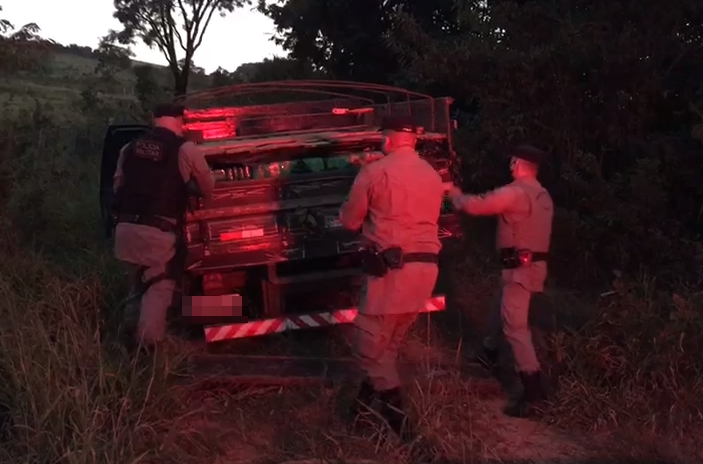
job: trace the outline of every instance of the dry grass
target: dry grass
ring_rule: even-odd
[[[677,460],[694,462],[703,460],[703,449],[698,438],[703,431],[703,362],[698,354],[703,342],[701,332],[703,317],[700,295],[693,294],[688,298],[644,298],[633,288],[603,299],[597,303],[594,318],[578,331],[565,331],[554,337],[553,346],[565,371],[551,416],[553,420],[563,426],[588,432],[605,430],[612,433],[619,439],[638,437],[637,442],[651,451]]]
[[[107,248],[98,238],[96,186],[100,131],[80,145],[65,143],[67,129],[53,130],[37,116],[37,125],[8,122],[0,126],[0,175],[5,194],[0,199],[0,319],[0,402],[7,407],[0,417],[9,421],[10,440],[0,450],[0,461],[11,463],[277,463],[315,458],[333,462],[408,463],[408,449],[393,441],[381,440],[383,426],[366,438],[353,435],[338,413],[352,397],[352,386],[289,388],[250,388],[186,377],[185,348],[154,358],[132,358],[114,341],[124,281]],[[465,359],[496,296],[497,283],[490,259],[468,247],[457,251],[450,311],[426,327],[424,316],[405,348],[405,356],[416,367],[408,393],[413,416],[434,446],[455,463],[635,462],[663,455],[675,463],[700,462],[701,399],[701,309],[695,298],[659,299],[640,292],[641,286],[619,288],[620,294],[592,303],[572,293],[551,291],[540,304],[555,314],[544,319],[553,338],[552,351],[562,374],[555,403],[548,416],[553,424],[507,419],[499,413],[504,397],[495,383],[464,376],[455,369],[438,373],[437,366]],[[556,330],[553,321],[572,320],[575,313],[588,322],[574,331]],[[341,345],[333,340],[318,349],[335,351]]]

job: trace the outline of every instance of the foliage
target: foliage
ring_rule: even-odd
[[[451,35],[456,29],[452,21],[454,0],[428,0],[420,2],[407,0],[359,0],[354,2],[315,0],[281,0],[274,2],[259,0],[259,10],[274,20],[278,33],[274,38],[275,42],[290,51],[291,58],[312,64],[316,69],[323,70],[332,78],[382,82],[399,72],[399,63],[390,49],[383,45],[393,26],[393,18],[399,12],[404,12],[416,18],[430,31],[445,31]]]
[[[269,81],[282,81],[287,80],[323,78],[324,74],[320,72],[316,72],[309,64],[293,59],[276,57],[272,59],[266,58],[261,62],[241,64],[234,72],[229,72],[220,67],[211,74],[212,86],[216,87],[235,84],[264,82]]]
[[[459,1],[443,10],[435,1],[426,4],[435,14],[421,14],[392,2],[327,2],[284,0],[260,8],[276,22],[279,42],[294,58],[328,70],[332,76],[396,83],[419,91],[455,97],[455,115],[461,128],[453,140],[464,161],[465,190],[481,192],[510,180],[504,154],[511,145],[530,142],[554,154],[542,177],[557,205],[553,236],[552,279],[558,286],[593,290],[606,286],[614,268],[627,276],[652,275],[647,284],[621,293],[606,303],[600,301],[585,327],[560,333],[554,341],[566,369],[556,410],[562,419],[593,428],[606,424],[641,426],[646,417],[657,416],[663,407],[682,412],[663,429],[700,430],[700,361],[694,353],[700,342],[700,297],[691,290],[685,325],[671,308],[671,292],[689,284],[700,285],[703,260],[701,244],[703,196],[703,174],[699,168],[703,135],[703,5],[693,0],[674,3],[626,0],[587,2],[583,0],[503,1]],[[484,221],[469,221],[471,241],[481,246]],[[562,304],[553,309],[561,315],[569,310]],[[656,288],[643,294],[641,288]]]
[[[249,0],[114,0],[115,16],[124,27],[120,32],[113,31],[107,36],[110,41],[118,41],[123,44],[132,44],[138,39],[150,47],[157,47],[167,60],[173,79],[175,95],[182,95],[186,93],[193,64],[194,55],[200,46],[211,19],[216,12],[222,15],[233,12],[235,8],[243,6]]]
[[[599,298],[595,305],[595,315],[580,329],[558,333],[552,342],[563,377],[549,413],[549,420],[572,430],[579,429],[586,433],[609,426],[621,434],[620,439],[628,439],[627,435],[643,437],[642,448],[662,454],[670,452],[678,456],[674,462],[698,462],[703,454],[703,449],[697,439],[703,429],[703,381],[703,364],[697,354],[703,341],[703,294],[692,289],[684,293],[671,296],[655,290],[650,277],[644,276],[637,282],[622,282],[615,293]]]
[[[450,6],[434,2],[422,3],[432,14],[394,2],[337,2],[324,8],[314,1],[288,0],[261,9],[274,19],[279,32],[277,40],[297,59],[327,68],[335,77],[358,77],[378,82],[392,81],[422,91],[453,96],[463,132],[457,135],[457,147],[466,161],[466,185],[477,192],[506,180],[507,171],[500,156],[511,143],[532,142],[556,154],[546,182],[560,208],[555,233],[556,259],[568,264],[573,281],[597,277],[597,267],[635,271],[646,265],[662,273],[660,279],[673,286],[681,277],[697,281],[701,262],[696,239],[703,228],[698,216],[703,200],[700,173],[689,168],[699,160],[700,144],[689,134],[703,119],[689,109],[703,107],[701,27],[703,8],[694,0],[670,4],[624,0],[613,2],[556,1],[532,2],[496,1],[467,1]],[[369,10],[374,19],[366,28],[358,27]],[[572,263],[576,259],[583,271],[574,275]],[[374,53],[356,52],[361,43]],[[321,38],[312,33],[320,29]]]
[[[154,75],[155,71],[153,66],[147,65],[138,65],[133,67],[133,71],[136,78],[134,92],[141,105],[141,110],[147,115],[154,107],[158,103],[166,100],[167,93],[163,86],[159,85]]]
[[[17,29],[10,21],[0,18],[0,71],[8,74],[39,69],[43,60],[47,58],[50,45],[54,42],[39,37],[40,29],[38,25],[34,23],[29,23]],[[0,13],[2,8],[0,5]]]
[[[701,436],[701,359],[703,301],[695,286],[684,287],[682,280],[697,284],[703,257],[700,247],[702,188],[700,157],[703,134],[703,60],[701,42],[702,7],[692,0],[670,3],[627,0],[587,2],[582,0],[426,2],[333,2],[290,0],[263,9],[277,22],[279,40],[293,56],[243,65],[232,73],[220,69],[211,76],[213,85],[327,76],[399,83],[424,92],[454,96],[460,128],[454,142],[464,159],[466,190],[482,191],[506,180],[508,174],[502,154],[509,145],[527,141],[549,149],[555,159],[544,180],[559,206],[555,223],[553,275],[562,288],[550,288],[545,296],[565,327],[551,338],[561,376],[550,419],[588,431],[608,427],[659,434],[683,455],[680,436]],[[0,381],[1,427],[11,417],[12,442],[0,451],[0,460],[13,462],[133,462],[146,459],[166,445],[154,439],[171,420],[177,400],[165,389],[159,369],[149,369],[130,359],[114,344],[115,312],[123,284],[105,248],[93,239],[98,222],[94,203],[100,146],[105,124],[112,119],[137,119],[166,92],[155,67],[136,65],[126,74],[117,49],[103,49],[103,71],[89,72],[94,85],[83,88],[80,112],[54,120],[51,105],[34,103],[16,118],[4,117],[0,125],[0,257],[11,271],[0,274]],[[496,271],[481,248],[486,238],[480,221],[469,222],[471,240],[453,291],[463,294],[463,311],[484,314]],[[17,53],[28,41],[9,42],[9,28],[0,43],[25,62],[10,62],[10,71],[36,69],[40,55]],[[123,76],[130,94],[118,99],[98,78],[110,78],[110,69]],[[150,23],[142,16],[131,37],[147,41]],[[581,291],[568,300],[554,296],[568,284],[578,284]],[[592,284],[603,287],[607,278],[613,292],[594,298]],[[464,403],[449,395],[445,400],[464,409]],[[612,268],[624,270],[611,285]],[[134,1],[135,9],[157,4]]]
[[[115,45],[104,38],[100,41],[98,49],[95,52],[95,56],[99,59],[95,69],[95,73],[105,80],[110,79],[115,79],[116,74],[131,67],[132,63],[131,58],[135,55],[129,49]]]
[[[157,449],[146,430],[152,430],[170,413],[163,414],[166,396],[154,395],[164,391],[164,369],[129,357],[115,342],[114,329],[117,325],[121,283],[108,250],[93,238],[97,236],[94,199],[97,186],[100,146],[104,132],[102,120],[89,127],[78,125],[56,126],[56,120],[40,106],[15,118],[2,117],[0,125],[0,175],[3,190],[0,196],[0,257],[4,264],[0,279],[0,316],[3,322],[0,332],[0,440],[0,461],[48,463],[137,462],[150,449]]]
[[[130,50],[113,44],[103,38],[95,52],[97,58],[97,62],[93,70],[93,76],[86,87],[82,92],[82,96],[85,104],[88,108],[96,104],[95,98],[98,98],[98,93],[111,93],[117,90],[120,84],[119,77],[119,73],[129,69],[132,64],[131,58],[133,54]]]

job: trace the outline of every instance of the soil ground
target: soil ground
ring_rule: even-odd
[[[180,419],[168,424],[162,432],[163,454],[152,464],[172,462],[212,462],[225,464],[334,463],[413,463],[408,447],[401,446],[395,439],[384,440],[389,434],[381,424],[374,433],[361,436],[353,433],[349,424],[343,420],[341,412],[350,402],[355,392],[351,378],[328,383],[320,382],[302,385],[244,385],[215,371],[205,376],[201,366],[197,373],[187,369],[178,382],[178,404],[173,406],[185,411]],[[507,398],[500,384],[485,371],[470,362],[468,351],[457,345],[451,346],[441,339],[427,317],[422,315],[403,348],[401,359],[411,411],[423,434],[444,457],[455,463],[566,463],[605,462],[611,451],[605,455],[593,442],[592,437],[576,437],[546,423],[506,417],[500,412]],[[244,353],[268,354],[284,352],[291,356],[345,357],[349,354],[347,343],[349,327],[224,343],[210,350],[223,354]]]

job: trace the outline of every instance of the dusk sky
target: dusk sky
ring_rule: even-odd
[[[33,21],[41,28],[43,36],[67,45],[73,43],[86,46],[96,47],[100,38],[110,29],[119,29],[119,22],[112,17],[113,9],[113,0],[4,0],[1,4],[3,8],[0,16],[12,22],[17,27]],[[277,55],[284,56],[285,52],[269,40],[274,30],[273,22],[249,6],[238,10],[224,18],[215,15],[210,24],[202,44],[195,56],[196,65],[204,68],[208,72],[212,72],[219,66],[232,71],[243,63],[260,61]],[[136,60],[160,64],[166,64],[165,60],[158,49],[151,50],[141,43],[133,49]]]

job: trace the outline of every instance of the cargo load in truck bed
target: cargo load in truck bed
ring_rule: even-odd
[[[360,277],[358,258],[359,236],[339,226],[338,212],[361,166],[381,158],[379,122],[386,114],[410,114],[422,128],[418,144],[418,152],[433,165],[448,187],[457,182],[458,162],[451,146],[453,123],[449,116],[450,98],[433,98],[396,88],[366,84],[322,81],[290,81],[235,86],[187,95],[183,102],[186,106],[186,137],[200,145],[217,180],[213,197],[192,202],[185,229],[188,246],[187,270],[183,287],[193,313],[202,316],[226,316],[205,331],[209,341],[214,341],[352,321],[355,301],[337,303],[333,310],[312,311],[299,305],[286,305],[286,295],[307,289],[315,293],[339,280],[354,288]],[[109,206],[111,199],[111,178],[120,147],[146,130],[146,126],[111,126],[106,137],[103,159],[101,198],[106,233],[112,228]],[[458,236],[458,223],[445,204],[440,220],[440,239]],[[428,303],[428,310],[443,309],[444,300],[440,295]]]

